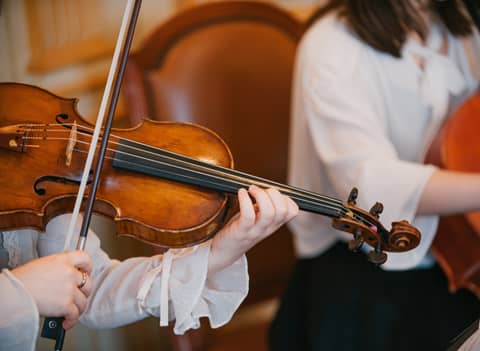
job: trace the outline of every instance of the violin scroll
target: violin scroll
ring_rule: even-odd
[[[413,248],[417,247],[420,242],[421,236],[420,232],[407,221],[403,220],[401,221],[392,223],[392,229],[390,233],[388,245],[392,248],[392,252],[401,252],[413,249]]]
[[[355,187],[350,194],[341,216],[334,218],[332,224],[334,228],[352,234],[353,238],[349,243],[349,249],[356,252],[365,243],[374,248],[368,255],[370,261],[375,264],[379,265],[384,263],[387,259],[385,252],[403,252],[411,250],[418,246],[421,236],[419,231],[405,220],[392,223],[392,228],[389,232],[379,221],[379,216],[383,209],[383,205],[377,202],[368,213],[363,210],[356,207],[354,199],[357,197],[358,191]]]

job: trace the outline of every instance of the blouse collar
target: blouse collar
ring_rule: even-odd
[[[446,29],[435,23],[432,27],[425,45],[424,46],[414,39],[409,39],[404,46],[402,52],[402,56],[408,60],[416,67],[417,82],[419,95],[426,105],[431,106],[432,110],[432,117],[435,119],[442,119],[448,112],[450,95],[459,95],[468,87],[475,83],[471,74],[464,74],[470,71],[468,67],[463,67],[462,60],[457,64],[453,58],[454,42]],[[448,54],[444,54],[440,53],[442,43],[444,36],[447,40]],[[414,57],[423,59],[423,68],[419,67]]]

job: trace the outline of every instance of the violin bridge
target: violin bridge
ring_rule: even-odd
[[[65,163],[68,168],[71,164],[74,148],[77,142],[77,126],[76,121],[74,121],[70,132],[68,143],[66,148],[65,157],[66,155],[66,159]]]

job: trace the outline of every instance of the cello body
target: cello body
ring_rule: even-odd
[[[446,216],[441,217],[437,234],[432,245],[432,251],[448,279],[450,292],[463,288],[469,289],[480,299],[480,212],[472,212],[463,214]],[[478,133],[480,129],[480,93],[476,93],[457,109],[445,123],[432,144],[427,157],[427,161],[447,170],[480,173],[480,141]]]

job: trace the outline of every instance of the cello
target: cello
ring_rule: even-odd
[[[467,288],[480,299],[480,212],[472,212],[470,213],[446,216],[441,216],[436,236],[432,244],[432,252],[447,277],[450,291],[454,292],[461,288]],[[468,172],[480,172],[480,166],[478,162],[480,155],[480,147],[476,132],[478,125],[477,117],[480,113],[480,92],[477,93],[465,101],[448,119],[444,124],[433,141],[427,154],[426,161],[445,169]],[[475,0],[464,0],[465,5],[476,27],[480,29],[480,7]]]
[[[438,230],[432,245],[432,251],[448,279],[450,292],[454,292],[461,288],[467,288],[480,299],[480,212],[470,212],[470,213],[446,216],[441,216]],[[478,119],[480,112],[480,92],[477,92],[455,111],[445,123],[432,144],[427,158],[428,162],[435,164],[445,169],[457,171],[480,173],[480,165],[478,161],[480,154],[480,146],[477,133]]]

